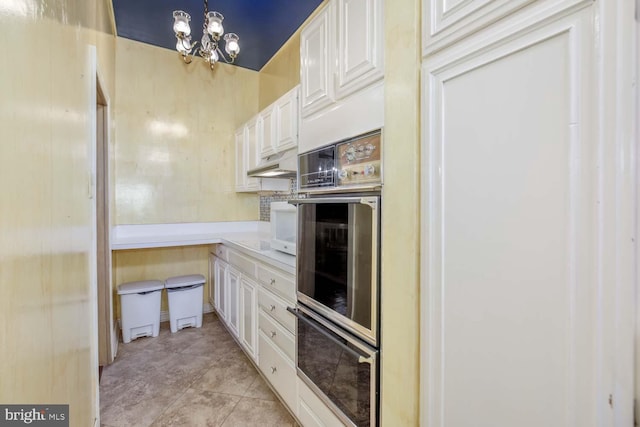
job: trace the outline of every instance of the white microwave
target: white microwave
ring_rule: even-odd
[[[272,202],[270,206],[271,242],[271,248],[296,256],[297,215],[297,207],[286,202]]]

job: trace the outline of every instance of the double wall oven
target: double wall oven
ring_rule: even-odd
[[[290,201],[298,206],[297,261],[297,307],[288,309],[297,316],[297,352],[296,359],[298,375],[347,425],[362,426],[377,426],[379,417],[379,369],[380,355],[379,316],[380,274],[379,264],[381,187],[382,183],[381,156],[381,131],[376,131],[299,155],[298,191],[308,197]]]

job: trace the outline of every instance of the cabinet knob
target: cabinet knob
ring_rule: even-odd
[[[271,331],[270,334],[273,339],[276,335],[276,332],[275,331]]]
[[[271,373],[274,374],[277,370],[277,368],[272,366],[271,369]]]
[[[274,305],[270,305],[270,311],[274,311],[276,308],[276,306]]]
[[[276,280],[277,279],[271,278],[270,280],[270,284],[273,285],[275,284]]]

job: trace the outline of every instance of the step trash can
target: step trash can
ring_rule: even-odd
[[[188,327],[194,327],[199,328],[202,326],[203,304],[203,292],[205,280],[204,276],[200,274],[177,276],[166,279],[165,284],[167,291],[169,308],[170,326],[171,332],[174,333],[181,329]]]
[[[161,298],[162,290],[165,284],[159,280],[147,280],[145,281],[139,281],[123,283],[118,286],[118,295],[120,296],[121,312],[121,322],[123,338],[124,343],[128,343],[133,339],[146,336],[157,337],[159,333]]]

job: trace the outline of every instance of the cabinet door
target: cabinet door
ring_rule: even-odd
[[[607,349],[596,345],[596,334],[603,326],[599,305],[608,290],[602,287],[602,231],[608,224],[599,214],[603,180],[597,178],[605,150],[611,140],[598,142],[598,89],[604,86],[595,79],[598,37],[593,2],[583,3],[583,8],[556,15],[540,1],[534,11],[524,11],[515,19],[503,21],[484,33],[426,58],[423,75],[423,96],[422,207],[424,233],[421,270],[429,273],[423,277],[423,367],[422,405],[427,426],[516,425],[522,427],[603,425],[596,414],[609,411],[608,393],[598,378]]]
[[[261,112],[260,111],[261,131],[261,135],[259,140],[260,152],[260,158],[266,158],[276,153],[275,145],[276,145],[275,131],[276,127],[274,125],[275,120],[274,107],[275,106],[271,105]]]
[[[241,279],[241,290],[240,307],[241,311],[240,334],[240,340],[248,354],[254,361],[257,359],[256,344],[257,314],[256,287],[255,283],[243,276]]]
[[[382,26],[382,0],[338,0],[337,50],[338,56],[337,65],[338,65],[335,94],[337,99],[342,98],[379,80],[383,77],[383,36],[384,32]]]
[[[228,303],[227,308],[227,324],[232,333],[237,337],[239,336],[239,297],[240,277],[240,273],[231,266],[228,269],[226,284],[227,299]]]
[[[298,131],[298,98],[299,88],[298,86],[277,100],[274,107],[275,111],[276,123],[275,141],[276,151],[282,151],[297,147]]]
[[[248,191],[257,191],[259,188],[260,182],[258,178],[247,177],[246,174],[247,171],[256,167],[260,160],[259,151],[259,146],[261,138],[261,132],[262,124],[259,116],[257,116],[246,124],[247,129],[244,147],[245,147],[245,171],[246,187]]]
[[[226,281],[228,268],[227,263],[217,257],[214,257],[214,281],[212,285],[214,289],[214,305],[219,318],[226,322],[227,314],[226,286],[227,287]]]
[[[334,50],[333,41],[334,3],[330,2],[325,7],[308,25],[301,33],[301,98],[302,116],[308,116],[333,102],[333,54]]]

